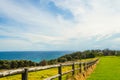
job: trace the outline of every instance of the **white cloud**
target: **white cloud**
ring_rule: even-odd
[[[32,27],[35,27],[35,31],[37,29],[41,30],[40,29],[44,28],[48,29],[47,28],[55,31],[56,30],[58,31],[63,29],[64,28],[65,30],[65,26],[69,25],[70,27],[70,24],[66,21],[58,16],[57,17],[50,15],[47,11],[43,11],[43,9],[38,9],[33,6],[34,5],[29,4],[26,6],[22,7],[22,5],[19,5],[11,1],[7,0],[2,0],[0,3],[0,8],[2,13],[6,14],[8,17],[20,22],[21,22],[28,25],[29,26],[25,26],[30,28],[31,26],[34,31],[34,28]],[[28,7],[26,8],[23,7]],[[62,19],[63,21],[61,21]],[[64,23],[62,22],[64,21]],[[72,26],[72,23],[71,24]]]
[[[21,40],[14,39],[10,39],[4,40],[5,39],[0,39],[0,46],[1,44],[0,49],[3,50],[29,50],[31,48],[29,47],[33,45],[25,41]]]
[[[115,42],[113,43],[120,44],[120,38],[116,38],[111,41]]]
[[[97,36],[98,37],[97,40],[101,38],[104,39],[105,39],[105,37],[108,37],[111,35],[115,34],[120,32],[120,22],[119,24],[120,18],[119,11],[117,11],[119,7],[120,6],[114,7],[116,6],[115,4],[120,4],[120,1],[116,0],[115,1],[105,0],[107,1],[101,0],[91,0],[91,2],[88,1],[84,2],[84,0],[67,0],[64,2],[61,0],[53,0],[56,4],[57,6],[61,8],[70,10],[75,17],[76,17],[76,21],[79,23],[75,24],[75,27],[68,32],[68,37],[70,33],[72,35],[75,37],[75,36],[78,37],[87,37],[85,38]],[[89,9],[85,6],[89,5],[90,8]],[[83,11],[79,11],[80,8]],[[83,5],[86,4],[87,4],[87,5]],[[101,36],[106,36],[104,37]],[[114,5],[113,3],[114,2]]]
[[[112,0],[90,0],[92,1],[86,0],[64,0],[66,1],[60,0],[49,0],[54,2],[56,6],[60,8],[61,9],[70,11],[74,17],[74,21],[72,20],[68,20],[64,19],[63,15],[60,15],[60,14],[56,16],[52,15],[51,14],[50,12],[45,10],[41,8],[38,8],[29,3],[24,3],[27,5],[22,5],[9,0],[1,0],[0,3],[0,12],[6,15],[10,18],[15,20],[16,21],[21,23],[25,25],[20,28],[22,29],[9,26],[11,27],[8,28],[8,24],[5,28],[3,25],[1,25],[2,28],[4,27],[4,29],[9,31],[11,32],[5,32],[2,30],[0,32],[1,35],[4,35],[14,37],[19,37],[29,41],[28,43],[36,45],[36,43],[44,43],[55,47],[56,46],[60,46],[56,48],[58,48],[61,49],[65,47],[67,48],[65,49],[71,49],[72,46],[70,45],[74,45],[74,47],[82,47],[81,45],[86,44],[84,45],[96,46],[94,43],[93,45],[94,41],[97,41],[95,42],[100,41],[108,38],[112,36],[113,34],[120,33],[120,5],[120,1],[118,0],[110,1]],[[95,40],[89,44],[87,41],[91,40],[95,37],[96,37]],[[42,0],[45,8],[45,6],[49,1],[46,3]],[[25,29],[27,30],[23,31],[21,31]],[[20,41],[22,42],[20,43],[26,43],[24,42]],[[71,40],[71,39],[75,39],[76,40]]]

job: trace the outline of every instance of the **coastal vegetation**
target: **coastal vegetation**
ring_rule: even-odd
[[[80,51],[79,52],[74,52],[75,53],[67,54],[60,57],[56,59],[49,60],[47,61],[47,60],[43,60],[38,63],[35,62],[32,62],[32,61],[27,61],[27,60],[11,60],[11,61],[8,61],[8,60],[0,60],[0,67],[1,69],[15,69],[15,68],[30,67],[33,66],[34,67],[34,66],[45,66],[45,65],[52,65],[52,64],[65,63],[65,62],[71,62],[71,61],[84,61],[84,60],[87,61],[88,60],[94,59],[95,57],[102,57],[100,58],[100,63],[98,64],[98,68],[95,70],[95,72],[89,77],[88,80],[93,80],[95,78],[95,76],[99,76],[97,73],[97,72],[99,72],[101,69],[99,69],[99,68],[102,68],[103,69],[103,72],[105,71],[106,72],[106,70],[104,70],[104,69],[106,69],[106,67],[104,67],[105,64],[107,66],[109,65],[109,66],[116,65],[115,67],[116,67],[115,70],[117,70],[117,68],[119,64],[118,64],[120,57],[117,57],[117,56],[120,56],[120,51],[110,50],[109,49],[105,49],[105,50],[86,50],[86,51],[80,52]],[[30,80],[43,80],[44,79],[56,75],[58,73],[57,68],[51,68],[51,69],[42,70],[42,71],[35,71],[35,72],[30,72],[28,73],[28,77]],[[17,75],[7,76],[7,77],[0,78],[0,80],[21,80],[21,75],[20,74],[17,74]],[[63,72],[69,71],[71,68],[70,66],[63,67]],[[66,80],[66,78],[68,78],[69,77],[69,74],[62,77],[65,78],[65,79],[62,80]],[[111,69],[112,70],[113,67],[107,67],[108,72]],[[101,73],[101,77],[103,76],[103,79],[105,76],[103,76],[103,73]],[[112,59],[113,61],[112,63],[110,63]],[[99,79],[96,78],[95,80],[99,80]],[[106,76],[110,74],[105,74]],[[107,79],[104,79],[104,80],[107,80]],[[100,80],[102,80],[101,78]],[[116,60],[118,60],[116,61]],[[107,64],[107,63],[109,63]],[[114,60],[113,59],[114,59]],[[103,67],[103,68],[102,67]],[[109,70],[108,69],[109,69]],[[117,79],[116,80],[117,80]]]
[[[68,62],[68,61],[76,61],[76,60],[81,60],[81,59],[95,58],[95,57],[100,57],[100,56],[120,56],[120,51],[117,50],[109,50],[109,49],[100,50],[98,49],[98,50],[86,50],[82,52],[81,51],[74,52],[70,54],[67,54],[62,56],[56,59],[52,59],[53,60],[45,61],[45,60],[41,61],[41,64],[42,62],[45,64],[45,62],[46,62],[46,64],[52,65],[51,64],[57,64],[58,63]],[[42,64],[41,65],[42,65]]]
[[[0,60],[0,69],[12,69],[24,67],[35,66],[38,64],[36,63],[31,61],[25,60]]]
[[[101,56],[109,56],[114,55],[119,56],[120,55],[120,51],[111,50],[107,49],[103,49],[105,50],[88,50],[81,52],[80,51],[71,53],[72,54],[67,54],[60,57],[56,59],[48,60],[43,60],[38,63],[36,62],[25,60],[0,60],[0,69],[13,69],[25,67],[40,66],[50,65],[55,64],[62,63],[70,61],[74,61],[83,59],[92,58],[98,57]]]

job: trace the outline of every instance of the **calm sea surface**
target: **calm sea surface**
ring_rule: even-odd
[[[35,62],[39,62],[44,59],[48,60],[57,58],[65,54],[68,54],[73,52],[71,51],[15,51],[17,52],[14,51],[12,52],[0,52],[0,60],[22,60],[20,59],[25,60],[30,60]]]

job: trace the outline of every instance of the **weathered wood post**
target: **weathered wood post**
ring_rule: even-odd
[[[87,62],[85,62],[85,71],[87,71]]]
[[[22,80],[28,80],[28,70],[29,69],[25,68],[23,73],[22,74]]]
[[[84,61],[83,65],[84,67],[84,71],[86,71],[86,63]]]
[[[58,68],[58,73],[60,76],[59,75],[58,80],[62,80],[62,65],[60,63],[60,66]]]
[[[89,69],[90,67],[91,61],[89,64]]]
[[[75,63],[72,64],[72,71],[73,69],[72,74],[73,76],[75,73]]]
[[[87,61],[86,66],[87,71],[89,67],[89,63]]]
[[[82,73],[82,63],[80,63],[79,66],[80,67],[79,72]]]

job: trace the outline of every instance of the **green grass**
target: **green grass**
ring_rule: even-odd
[[[55,75],[58,74],[58,68],[50,68],[52,69],[43,70],[39,71],[31,72],[28,73],[28,79],[31,80],[44,80],[44,79]],[[17,74],[19,75],[14,75],[1,78],[0,79],[1,80],[21,80],[21,74]],[[62,67],[62,72],[65,72],[70,70],[73,68],[70,66],[64,66],[66,67]],[[63,80],[66,80],[66,76],[67,77],[71,76],[71,73],[67,75],[63,75]],[[92,58],[90,59],[83,59],[82,62],[89,61],[89,60],[93,60],[96,58]],[[77,64],[75,67],[78,68]],[[55,80],[57,80],[56,78]],[[78,59],[78,61],[79,61],[79,60]],[[77,72],[77,71],[76,70],[76,72]]]
[[[43,71],[30,72],[28,74],[28,79],[31,80],[42,80],[51,76],[53,76],[57,74],[58,73],[57,68],[50,68],[52,69],[42,70]],[[20,74],[18,75],[9,76],[1,78],[0,79],[1,80],[21,80],[21,75]],[[71,70],[71,66],[66,66],[68,67],[63,67],[62,71],[63,69],[63,72],[70,70]]]
[[[28,79],[31,80],[43,80],[44,79],[55,75],[58,74],[58,68],[50,68],[52,69],[43,70],[39,71],[31,72],[28,73]],[[0,79],[1,80],[21,80],[21,74],[17,74],[19,75],[14,75],[1,78]],[[64,67],[63,65],[62,70],[62,72],[65,72],[70,70],[73,68],[70,66],[66,66]],[[63,76],[64,78],[66,77],[64,76]],[[66,76],[67,76],[67,75],[66,74]]]
[[[98,63],[96,68],[94,72],[89,76],[87,80],[120,80],[120,57],[112,56],[108,56],[106,57],[101,57],[100,62]]]

